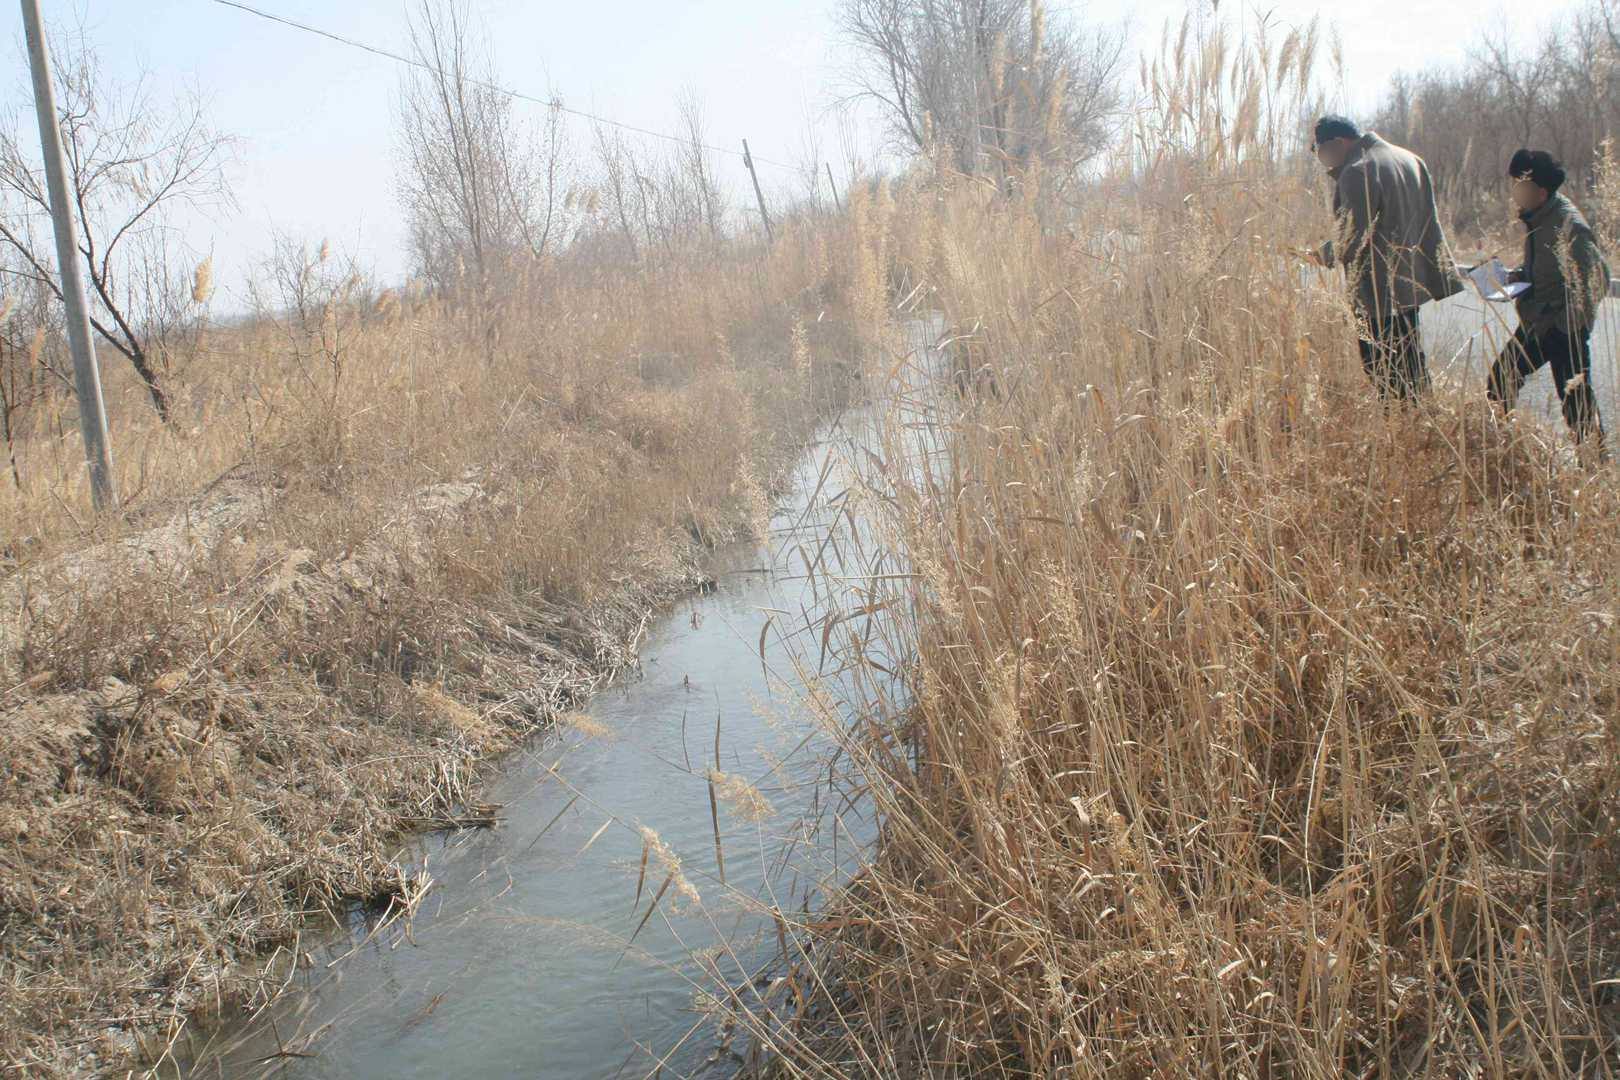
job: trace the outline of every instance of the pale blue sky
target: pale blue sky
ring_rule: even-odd
[[[210,99],[213,125],[240,138],[232,178],[240,212],[220,220],[188,223],[191,246],[214,252],[221,288],[239,293],[246,270],[268,249],[271,226],[317,241],[324,237],[357,253],[387,279],[402,272],[401,230],[393,193],[392,98],[399,82],[399,64],[202,0],[41,0],[48,21],[67,24],[81,18],[105,60],[127,74],[144,65],[162,88],[196,83]],[[595,3],[470,0],[490,30],[498,78],[512,89],[544,97],[554,89],[567,104],[661,131],[675,129],[675,93],[692,86],[704,100],[712,142],[733,147],[746,135],[757,155],[790,162],[804,159],[805,132],[839,91],[843,54],[832,29],[832,0],[607,0]],[[1354,6],[1272,0],[1262,5],[1283,22],[1303,22],[1321,10],[1338,22],[1354,84],[1352,106],[1369,103],[1394,71],[1457,58],[1484,20],[1460,24],[1456,12],[1482,10],[1447,0],[1379,0]],[[402,0],[250,0],[256,7],[403,52],[406,22]],[[1103,0],[1088,4],[1058,1],[1049,6],[1085,11],[1093,21],[1132,24],[1132,54],[1152,45],[1166,19],[1180,19],[1185,0]],[[0,41],[7,46],[13,78],[0,87],[0,102],[12,109],[28,104],[16,6],[0,3]],[[728,180],[738,201],[747,194],[741,167],[728,159]],[[765,168],[761,176],[769,188],[797,183],[792,175]],[[837,152],[830,122],[821,123],[824,156]],[[573,133],[583,146],[589,131],[577,124]]]

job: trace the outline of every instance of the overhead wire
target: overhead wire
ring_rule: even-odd
[[[749,156],[756,163],[796,172],[800,171],[799,167],[753,154],[747,155],[739,151],[645,128],[567,106],[558,97],[542,98],[511,89],[483,79],[461,76],[470,84],[520,100],[544,106],[582,119],[690,147],[694,145],[702,149],[746,160]],[[212,0],[215,4],[236,9],[263,19],[445,77],[450,74],[419,59],[280,15],[237,0]]]

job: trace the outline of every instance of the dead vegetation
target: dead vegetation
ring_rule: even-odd
[[[115,1059],[122,1030],[170,1032],[185,1014],[259,992],[234,967],[342,897],[418,889],[386,856],[399,827],[496,813],[467,803],[478,761],[562,712],[619,663],[647,612],[690,572],[682,553],[758,517],[780,458],[846,389],[856,354],[887,324],[891,280],[943,307],[967,370],[953,414],[905,409],[872,498],[913,572],[888,578],[902,642],[838,635],[850,672],[912,656],[903,696],[869,698],[840,748],[845,778],[882,818],[878,849],[813,921],[775,913],[785,960],[778,978],[714,993],[784,1076],[1606,1076],[1620,1037],[1616,733],[1620,718],[1620,504],[1612,474],[1585,471],[1553,434],[1495,417],[1461,379],[1419,408],[1385,409],[1365,384],[1344,308],[1277,257],[1327,222],[1282,145],[1306,104],[1315,36],[1246,45],[1188,32],[1168,41],[1130,152],[1091,208],[1054,214],[1034,185],[1006,194],[941,177],[853,192],[848,219],[790,228],[768,252],[744,246],[518,282],[497,318],[414,297],[329,290],[302,319],[209,334],[203,363],[176,387],[175,412],[196,422],[124,426],[123,479],[158,533],[89,535],[73,520],[76,447],[40,440],[4,506],[26,552],[8,578],[0,706],[7,783],[0,791],[0,1053],[14,1070],[43,1073]],[[681,881],[678,856],[646,834],[643,883]],[[900,450],[923,421],[951,451],[923,470]],[[749,797],[714,771],[713,800]]]
[[[1620,721],[1620,495],[1611,472],[1582,468],[1557,432],[1493,414],[1478,383],[1460,380],[1420,408],[1384,408],[1366,383],[1343,306],[1277,256],[1309,228],[1326,228],[1295,174],[1256,153],[1266,129],[1245,106],[1180,141],[1199,98],[1167,62],[1160,111],[1145,118],[1131,187],[1057,236],[1027,207],[946,181],[902,201],[893,249],[975,338],[971,361],[995,365],[995,392],[968,385],[938,435],[953,451],[939,474],[918,473],[897,429],[878,493],[915,573],[893,600],[916,654],[901,696],[868,696],[842,747],[850,784],[881,817],[881,837],[867,867],[832,893],[827,911],[787,929],[774,991],[733,987],[727,1002],[782,1076],[1080,1077],[1612,1076],[1620,1038],[1620,870],[1614,843]],[[1224,43],[1190,40],[1176,52],[1218,65],[1212,79],[1252,105],[1283,71]],[[897,647],[850,639],[848,666]],[[1225,64],[1249,64],[1268,81],[1247,93]],[[1095,239],[1114,229],[1134,242],[1104,256]]]

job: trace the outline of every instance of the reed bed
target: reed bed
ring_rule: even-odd
[[[1245,86],[1216,46],[1192,40],[1154,78],[1229,87],[1239,107],[1185,139],[1193,97],[1170,87],[1144,122],[1128,176],[1054,230],[1036,206],[941,177],[901,198],[892,251],[950,319],[959,398],[948,408],[920,400],[895,424],[875,500],[913,573],[889,598],[910,664],[902,692],[865,694],[840,746],[846,785],[879,815],[880,837],[865,866],[785,932],[777,992],[734,988],[727,1001],[777,1076],[1083,1077],[1610,1076],[1620,1055],[1620,872],[1614,840],[1620,718],[1620,496],[1613,473],[1578,462],[1562,432],[1493,413],[1477,380],[1456,379],[1415,408],[1380,403],[1360,369],[1351,321],[1335,287],[1306,281],[1283,252],[1329,223],[1306,172],[1271,154]],[[902,446],[925,411],[950,455],[923,470]],[[851,637],[843,661],[858,671],[869,644]]]

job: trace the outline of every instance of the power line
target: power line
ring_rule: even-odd
[[[313,26],[234,0],[212,0],[217,4],[237,9],[255,16],[445,77],[452,77],[440,69],[415,58]],[[543,99],[476,78],[464,77],[466,82],[517,99],[537,104],[596,123],[603,124],[685,146],[694,145],[689,139],[644,128],[566,106],[557,98]],[[696,144],[699,148],[741,159],[745,157],[742,152],[700,142]],[[754,162],[797,172],[799,167],[761,157],[755,153]]]

